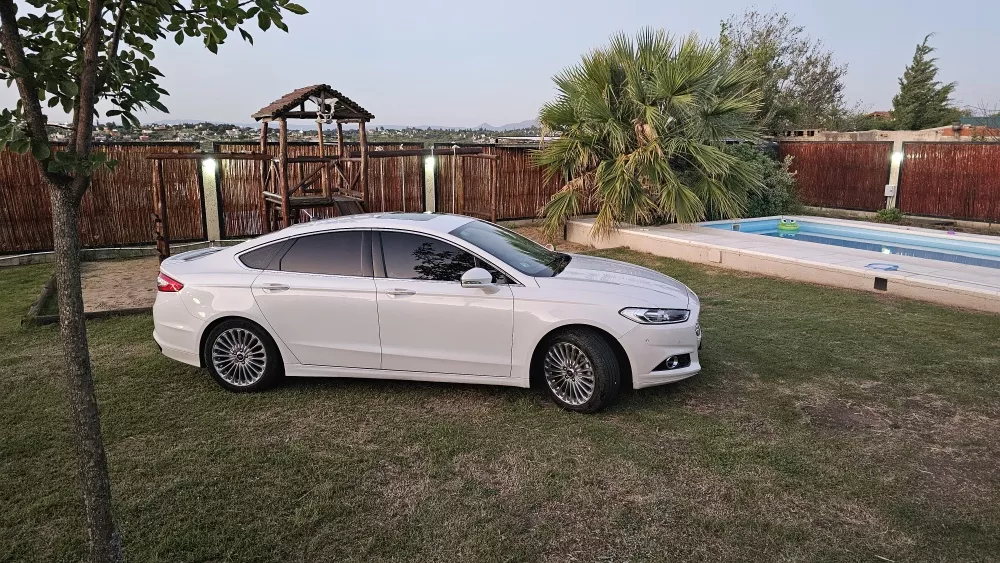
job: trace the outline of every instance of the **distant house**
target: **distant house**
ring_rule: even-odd
[[[556,136],[551,135],[546,137],[536,136],[498,136],[496,139],[496,144],[501,145],[530,146],[539,146],[545,142],[553,140]]]
[[[960,120],[960,124],[964,126],[977,127],[983,127],[995,129],[1000,129],[1000,115],[993,115],[995,116],[981,117],[962,117]]]
[[[882,120],[893,120],[893,115],[892,111],[874,111],[867,114],[866,117]]]
[[[1000,116],[989,116],[985,117],[961,117],[958,123],[951,125],[936,128],[942,136],[955,136],[975,138],[1000,138]]]

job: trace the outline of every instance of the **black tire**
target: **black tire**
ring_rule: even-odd
[[[206,339],[202,354],[208,371],[220,386],[232,392],[254,392],[263,390],[275,384],[282,377],[283,366],[278,348],[267,332],[255,323],[240,319],[231,319],[222,322],[213,328]],[[226,349],[239,350],[244,353],[221,354]]]
[[[567,410],[586,413],[597,412],[614,402],[619,392],[621,381],[620,367],[615,352],[602,336],[593,331],[582,328],[572,328],[560,332],[547,339],[541,351],[538,366],[541,381],[549,396],[556,404]],[[568,369],[562,366],[575,364],[571,361],[560,365],[560,369],[550,369],[550,359],[555,360],[560,357],[560,353],[576,357],[577,351],[582,352],[590,366],[592,375],[592,388],[590,393],[580,392],[573,393],[572,389],[586,389],[588,383],[586,364],[581,368],[569,369],[574,374],[570,377],[564,376]]]

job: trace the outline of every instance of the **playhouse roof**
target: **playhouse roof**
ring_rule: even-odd
[[[338,91],[325,84],[318,84],[297,89],[285,95],[257,111],[251,116],[257,121],[283,118],[294,119],[314,119],[318,116],[316,110],[306,110],[304,106],[306,102],[336,99],[333,115],[333,119],[344,119],[370,121],[374,119],[374,115],[364,108]]]

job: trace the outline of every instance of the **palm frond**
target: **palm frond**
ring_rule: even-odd
[[[558,91],[554,100],[544,105],[539,118],[545,128],[561,135],[542,147],[535,159],[554,178],[558,173],[579,179],[569,183],[543,208],[547,226],[560,226],[572,214],[578,212],[584,197],[593,197],[599,207],[594,232],[605,235],[624,223],[648,223],[654,220],[698,221],[708,214],[730,216],[742,212],[747,193],[760,188],[759,172],[722,150],[726,142],[755,140],[762,98],[757,87],[759,70],[750,64],[733,64],[724,49],[715,43],[702,41],[694,34],[676,38],[661,30],[643,29],[633,38],[620,33],[612,37],[608,46],[586,54],[579,63],[558,73],[554,79]]]

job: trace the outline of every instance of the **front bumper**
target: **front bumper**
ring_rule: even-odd
[[[633,388],[637,389],[679,381],[697,374],[701,369],[699,355],[701,340],[701,332],[697,316],[683,323],[664,325],[638,325],[619,339],[629,358],[632,367]],[[657,369],[667,357],[689,354],[691,363],[687,366],[669,370]]]

